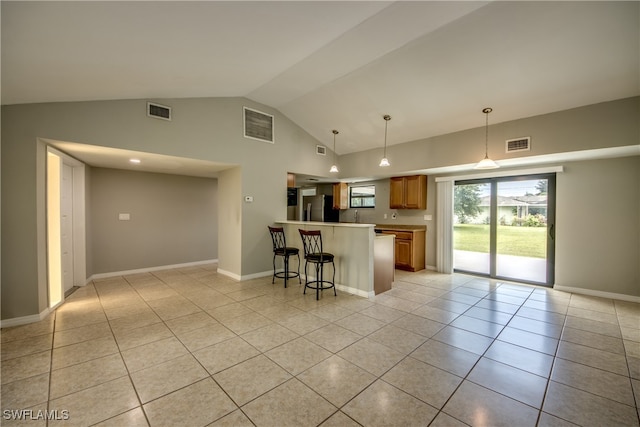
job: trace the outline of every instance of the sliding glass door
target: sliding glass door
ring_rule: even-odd
[[[459,271],[531,283],[552,285],[554,280],[555,216],[555,174],[508,177],[456,182],[454,188],[454,270]]]
[[[465,183],[456,183],[454,187],[454,268],[459,270],[486,275],[489,275],[491,270],[490,251],[491,236],[490,232],[491,214],[490,205],[491,183],[474,181]]]

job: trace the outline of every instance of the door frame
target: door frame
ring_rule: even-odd
[[[453,271],[468,274],[477,275],[494,279],[515,281],[537,285],[552,287],[555,281],[555,238],[556,172],[551,172],[532,174],[519,174],[498,176],[455,180],[452,186],[470,184],[490,184],[491,189],[490,196],[490,218],[489,222],[490,228],[489,234],[490,244],[489,255],[490,261],[489,274],[468,271],[454,268]],[[546,259],[546,275],[545,282],[538,282],[510,277],[505,277],[497,275],[497,211],[498,183],[505,182],[540,180],[548,180],[547,193],[547,220]]]
[[[51,310],[64,301],[64,290],[62,281],[50,275],[56,271],[61,271],[60,259],[50,254],[50,243],[56,234],[60,232],[61,224],[49,221],[50,209],[49,201],[53,196],[49,194],[49,180],[59,180],[53,184],[60,188],[62,183],[62,164],[72,167],[72,185],[73,237],[72,241],[73,259],[73,286],[86,286],[86,254],[85,181],[85,164],[47,144],[47,155],[51,154],[59,158],[60,168],[60,174],[49,174],[49,167],[48,162],[45,163],[47,168],[46,204],[47,212],[47,278],[48,306]],[[51,301],[51,295],[61,292],[61,301]],[[55,214],[60,217],[60,211]]]
[[[454,175],[455,171],[451,171],[452,175],[442,176],[435,177],[436,187],[436,205],[437,209],[436,224],[436,270],[441,273],[448,274],[453,274],[453,190],[455,181],[488,177],[516,176],[523,175],[531,175],[547,173],[556,173],[556,176],[564,170],[563,166],[558,165],[554,166],[546,166],[534,168],[528,168],[501,170],[493,170],[488,172],[474,173],[461,173]],[[474,165],[467,165],[466,170],[470,169]]]

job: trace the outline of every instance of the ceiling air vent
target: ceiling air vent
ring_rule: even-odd
[[[244,137],[271,143],[274,143],[274,116],[255,110],[243,106],[244,112],[243,118],[244,122]]]
[[[316,154],[321,155],[326,155],[326,147],[321,145],[316,145]]]
[[[506,153],[510,153],[524,151],[530,151],[530,137],[522,137],[520,138],[511,139],[506,141]]]
[[[147,116],[160,119],[171,121],[171,107],[166,106],[150,102],[147,102]]]

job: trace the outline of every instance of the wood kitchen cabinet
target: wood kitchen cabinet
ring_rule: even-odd
[[[415,176],[394,177],[390,178],[390,209],[426,209],[427,205],[427,175],[413,175]]]
[[[379,228],[381,234],[391,234],[395,235],[395,268],[411,271],[418,271],[425,268],[425,241],[426,229],[403,229],[383,228]]]
[[[348,188],[347,183],[334,183],[333,186],[333,209],[348,209]]]

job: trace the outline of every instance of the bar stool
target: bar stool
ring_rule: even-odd
[[[316,298],[318,301],[320,292],[325,289],[333,288],[335,297],[337,295],[335,285],[335,272],[334,255],[323,251],[322,238],[320,230],[306,230],[298,229],[303,243],[305,261],[305,277],[306,275],[304,294],[306,294],[306,288],[316,289]],[[331,282],[323,279],[324,264],[331,263],[333,267],[333,278]],[[315,263],[316,276],[314,281],[309,282],[307,270],[308,263]],[[327,286],[323,285],[327,282]]]
[[[299,249],[294,247],[287,247],[284,230],[282,227],[274,227],[268,226],[269,231],[272,239],[273,247],[273,270],[272,284],[274,283],[276,277],[284,279],[284,286],[287,287],[287,280],[291,278],[298,277],[301,284],[300,274],[299,272],[300,266]],[[297,272],[289,272],[289,257],[293,255],[298,256],[298,267]],[[284,271],[280,272],[276,271],[276,256],[282,256],[284,260]]]

